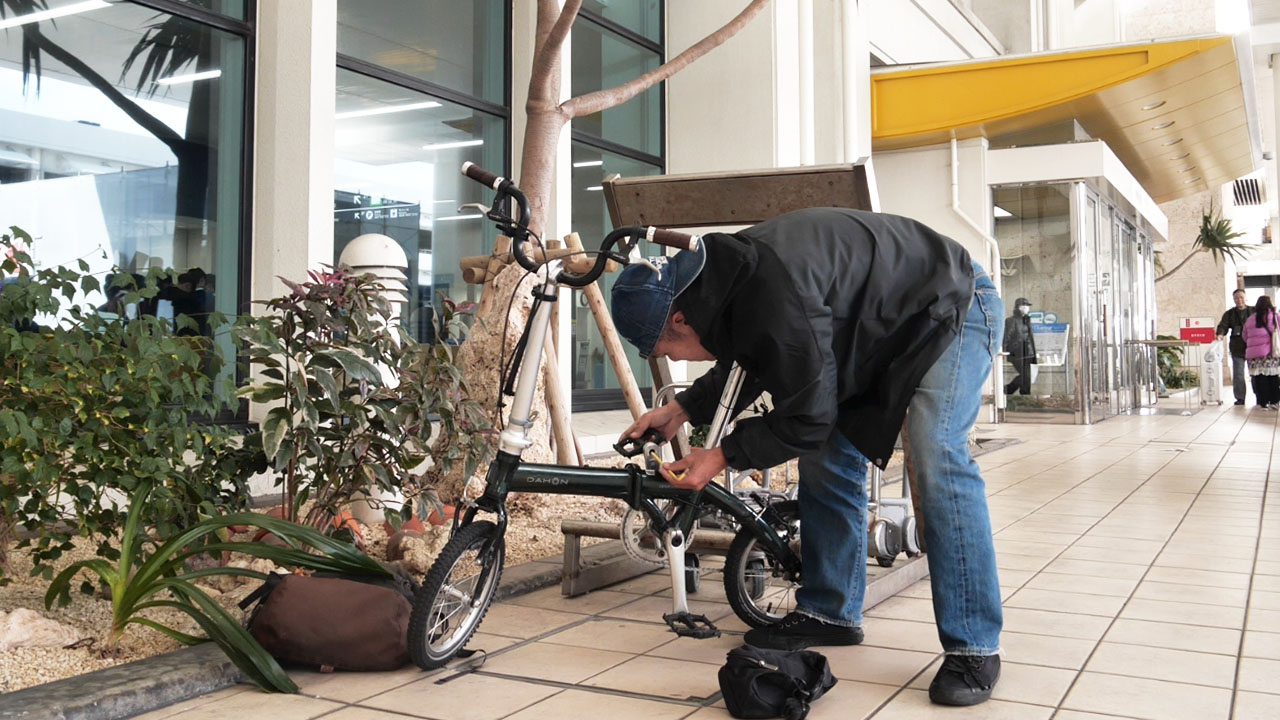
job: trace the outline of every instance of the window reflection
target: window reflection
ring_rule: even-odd
[[[487,254],[492,246],[495,231],[477,210],[458,211],[464,203],[490,201],[481,186],[462,177],[458,170],[465,160],[500,171],[504,168],[505,121],[500,118],[339,68],[336,105],[335,218],[335,262],[352,239],[369,232],[387,235],[398,243],[408,258],[409,307],[402,320],[418,340],[433,341],[436,292],[459,301],[477,301],[479,288],[462,282],[458,262],[464,256]]]
[[[245,39],[183,18],[125,3],[49,2],[48,8],[61,14],[53,21],[28,22],[0,35],[0,216],[37,238],[30,251],[38,267],[69,265],[83,259],[102,282],[116,268],[139,277],[152,268],[173,268],[177,274],[148,307],[128,309],[174,320],[183,313],[195,318],[196,329],[181,332],[208,334],[209,312],[236,313],[240,251],[241,135],[244,89]],[[103,290],[85,293],[77,301],[106,313],[120,313],[106,281]],[[24,67],[24,53],[39,48],[40,64]]]
[[[658,167],[575,142],[572,149],[573,226],[588,250],[597,249],[604,236],[613,229],[607,210],[602,190],[603,178],[613,174],[632,177],[660,174]],[[607,357],[599,329],[582,293],[575,293],[571,314],[573,344],[571,350],[572,387],[576,391],[617,390],[621,387],[613,368]],[[625,347],[638,384],[641,388],[653,385],[647,364],[628,343]],[[617,274],[606,274],[598,281],[604,296],[608,299]],[[576,393],[575,406],[581,410],[591,405],[590,394]],[[645,256],[661,254],[661,247],[643,242],[641,251]]]

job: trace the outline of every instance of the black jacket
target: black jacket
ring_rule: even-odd
[[[1006,320],[1003,342],[1003,350],[1009,354],[1011,362],[1016,365],[1025,359],[1035,365],[1037,356],[1034,337],[1029,316],[1016,313]]]
[[[972,261],[962,246],[912,219],[847,209],[819,208],[789,213],[732,234],[715,233],[704,236],[708,261],[699,276],[675,301],[705,346],[720,362],[676,399],[695,425],[711,421],[732,361],[736,360],[749,374],[739,405],[768,390],[774,409],[763,417],[743,420],[721,444],[729,463],[734,468],[766,468],[821,448],[836,426],[867,457],[882,468],[888,461],[912,395],[925,373],[955,338],[975,293]]]
[[[1254,314],[1254,307],[1247,306],[1241,310],[1233,307],[1225,311],[1216,329],[1216,335],[1230,335],[1229,341],[1229,350],[1231,355],[1237,357],[1245,357],[1246,345],[1243,335],[1243,323]]]

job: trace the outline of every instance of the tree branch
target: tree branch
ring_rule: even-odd
[[[1207,249],[1202,247],[1192,251],[1187,257],[1171,270],[1156,278],[1154,282],[1159,282],[1167,278],[1172,275],[1180,269],[1195,256],[1200,253],[1207,251]]]
[[[728,23],[669,61],[650,72],[616,87],[597,91],[565,101],[560,109],[570,118],[582,117],[622,104],[644,91],[673,75],[735,35],[744,27],[768,4],[770,0],[751,0],[750,4]]]
[[[92,86],[101,92],[131,119],[168,146],[180,160],[185,156],[188,143],[171,128],[147,112],[117,89],[112,83],[74,55],[58,45],[42,34],[35,25],[24,29],[26,36],[44,51],[82,77]]]
[[[553,11],[557,8],[555,0],[539,0],[533,70],[529,97],[531,101],[536,97],[553,105],[559,102],[559,96],[550,96],[551,89],[559,87],[559,75],[560,63],[563,56],[563,44],[568,35],[580,9],[582,0],[567,0],[557,17]]]
[[[545,41],[560,47],[567,37],[581,7],[582,0],[567,0],[555,24],[551,29]]]

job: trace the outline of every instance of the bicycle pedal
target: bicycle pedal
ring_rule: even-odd
[[[696,615],[686,612],[678,613],[664,614],[663,619],[674,633],[681,637],[690,637],[698,639],[706,639],[720,637],[721,631],[704,615]]]

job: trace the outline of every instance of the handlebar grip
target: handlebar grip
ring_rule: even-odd
[[[661,245],[687,250],[697,250],[701,240],[700,236],[683,233],[676,231],[649,226],[646,232],[646,240]]]
[[[496,190],[503,179],[502,177],[488,171],[469,161],[462,163],[461,170],[463,175]]]

